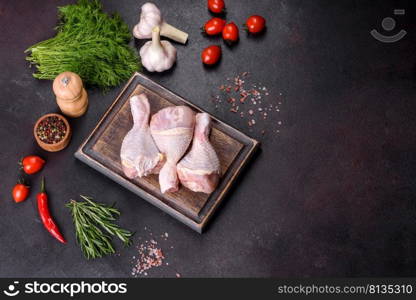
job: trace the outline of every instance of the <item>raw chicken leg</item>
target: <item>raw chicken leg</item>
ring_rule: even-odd
[[[195,122],[195,114],[189,107],[183,106],[173,106],[162,109],[152,117],[150,124],[151,133],[159,150],[166,156],[166,162],[160,171],[159,178],[160,186],[162,193],[169,192],[173,192],[178,190],[178,180],[176,166],[177,163],[185,153],[192,139]]]
[[[151,135],[149,128],[150,104],[145,94],[141,94],[139,95],[135,95],[130,98],[130,104],[133,120],[133,127],[125,136],[122,144],[120,154],[122,167],[124,172],[127,177],[132,178],[145,176],[152,173],[156,173],[158,166],[163,160],[163,155],[159,152]]]
[[[185,155],[177,165],[177,170],[180,181],[187,188],[195,192],[201,192],[209,194],[214,191],[218,183],[220,175],[220,165],[218,157],[214,149],[210,143],[209,138],[211,123],[211,117],[206,113],[200,113],[196,115],[196,122],[192,147],[190,151]]]

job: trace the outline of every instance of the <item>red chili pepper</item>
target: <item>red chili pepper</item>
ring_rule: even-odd
[[[45,191],[45,181],[43,176],[42,180],[40,193],[37,196],[38,211],[42,221],[45,227],[49,232],[55,238],[62,243],[66,243],[66,241],[63,237],[59,230],[58,226],[55,223],[50,214],[49,208],[48,205],[48,199],[47,195]]]

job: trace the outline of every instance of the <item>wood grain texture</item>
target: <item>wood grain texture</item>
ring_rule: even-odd
[[[153,82],[149,79],[140,74],[135,74],[119,96],[111,106],[97,126],[77,152],[75,156],[144,198],[171,214],[200,232],[217,206],[221,202],[234,179],[257,146],[257,142],[251,139],[235,129],[213,117],[212,128],[210,140],[220,159],[222,175],[217,189],[210,195],[193,192],[182,186],[178,192],[161,194],[157,175],[152,175],[142,178],[130,179],[125,176],[121,168],[120,153],[121,144],[124,137],[131,128],[133,124],[130,108],[129,98],[135,94],[145,93],[149,99],[152,114],[165,107],[175,105],[189,105],[197,112],[203,111],[190,103]]]

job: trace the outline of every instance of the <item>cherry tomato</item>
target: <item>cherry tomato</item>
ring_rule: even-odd
[[[225,41],[229,43],[234,43],[238,41],[239,36],[239,32],[238,28],[235,24],[235,23],[232,22],[226,25],[225,26],[222,32],[222,36]]]
[[[12,196],[15,202],[18,203],[23,201],[26,200],[27,197],[29,193],[29,187],[22,183],[17,183],[14,187],[12,191]]]
[[[220,18],[214,17],[206,22],[204,26],[203,31],[208,35],[217,35],[221,33],[226,23],[226,21]]]
[[[41,170],[43,167],[45,163],[45,161],[41,158],[39,156],[31,155],[32,156],[27,156],[22,159],[21,164],[25,173],[28,174],[34,174]]]
[[[259,33],[264,30],[266,21],[262,16],[254,15],[248,18],[245,25],[246,27],[249,32],[254,34]]]
[[[225,10],[225,4],[223,0],[208,0],[207,2],[208,8],[211,12],[219,14],[219,13],[223,13]]]
[[[219,60],[221,56],[221,47],[216,45],[212,45],[204,49],[201,54],[202,62],[207,65],[212,65],[216,64]]]

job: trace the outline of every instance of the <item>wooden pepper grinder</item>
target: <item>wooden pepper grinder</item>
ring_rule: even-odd
[[[57,103],[63,114],[74,118],[82,116],[86,112],[88,105],[88,96],[86,91],[83,86],[81,78],[76,74],[72,72],[63,72],[56,77],[53,83],[53,90],[56,96]]]

